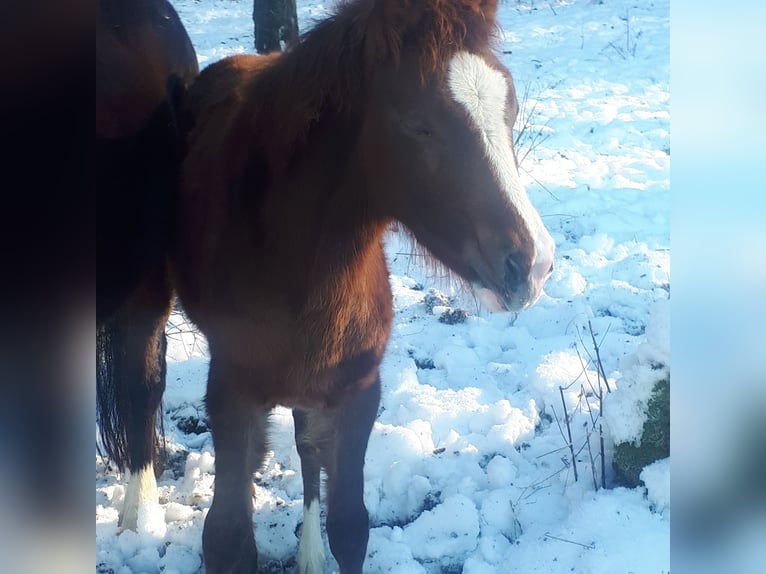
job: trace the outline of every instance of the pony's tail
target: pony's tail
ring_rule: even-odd
[[[163,329],[152,341],[156,340],[154,352],[157,360],[157,368],[150,380],[145,380],[140,365],[144,361],[129,361],[129,333],[123,313],[118,312],[97,324],[97,416],[101,445],[106,454],[116,465],[121,473],[128,469],[135,471],[152,462],[158,470],[165,458],[164,428],[161,401],[166,375],[166,337]]]
[[[130,463],[127,448],[126,423],[124,413],[126,403],[124,389],[121,378],[124,350],[121,344],[120,327],[117,314],[101,322],[97,325],[97,415],[101,444],[107,455],[118,467],[120,471],[124,471]]]

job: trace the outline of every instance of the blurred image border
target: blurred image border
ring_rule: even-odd
[[[672,486],[671,551],[673,573],[754,572],[762,568],[766,535],[766,308],[766,177],[763,166],[766,155],[766,112],[764,108],[766,85],[762,56],[763,25],[766,21],[766,5],[752,2],[723,3],[706,1],[671,3],[671,161],[672,335],[673,387],[671,391],[671,482]]]

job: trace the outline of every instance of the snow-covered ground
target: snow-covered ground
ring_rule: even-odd
[[[370,441],[365,470],[365,497],[372,523],[366,573],[634,573],[659,574],[670,571],[669,459],[648,467],[642,475],[646,488],[611,488],[611,455],[613,442],[637,438],[641,428],[640,409],[653,382],[670,370],[669,0],[585,0],[501,1],[502,60],[512,70],[522,105],[520,151],[522,173],[530,195],[557,243],[556,269],[539,304],[519,315],[483,312],[470,295],[422,267],[405,239],[392,235],[387,244],[395,302],[394,328],[382,368],[383,404]],[[189,574],[201,571],[201,526],[212,499],[214,452],[204,421],[203,399],[207,366],[204,341],[189,334],[173,316],[165,409],[171,463],[160,481],[160,505],[142,513],[139,532],[118,533],[117,520],[126,481],[97,460],[97,572]],[[300,468],[289,409],[277,408],[272,417],[273,448],[256,480],[255,533],[264,572],[292,572],[302,511]],[[174,0],[204,66],[228,54],[251,51],[253,41],[250,0]],[[298,0],[301,30],[326,13],[332,4]],[[439,320],[450,307],[468,311],[465,322],[451,324]],[[607,490],[602,488],[599,429],[604,433]],[[597,373],[592,331],[611,393]],[[570,419],[575,462],[567,446],[564,409]],[[337,568],[328,558],[328,573]]]

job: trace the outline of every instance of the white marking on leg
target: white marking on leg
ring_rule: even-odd
[[[140,506],[149,503],[154,504],[158,504],[158,491],[153,466],[151,462],[136,473],[131,473],[125,494],[123,510],[120,520],[120,526],[122,530],[137,530],[138,522],[138,512]]]
[[[512,205],[519,213],[534,243],[535,249],[535,258],[533,262],[533,280],[538,280],[538,268],[545,266],[545,275],[553,262],[555,244],[528,196],[521,183],[512,150],[510,129],[505,120],[506,103],[508,94],[508,84],[505,76],[479,56],[468,52],[458,52],[451,61],[449,68],[449,89],[454,99],[465,108],[479,134],[487,158],[497,181],[506,194]]]
[[[299,544],[298,555],[298,574],[321,574],[325,572],[325,560],[324,545],[321,532],[320,509],[319,501],[313,498],[307,508],[304,504],[304,520]]]

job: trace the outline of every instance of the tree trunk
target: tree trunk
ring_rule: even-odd
[[[274,51],[279,51],[290,46],[298,41],[298,28],[296,6],[296,0],[253,0],[254,7],[253,16],[255,35],[255,48],[258,53],[266,53]]]

